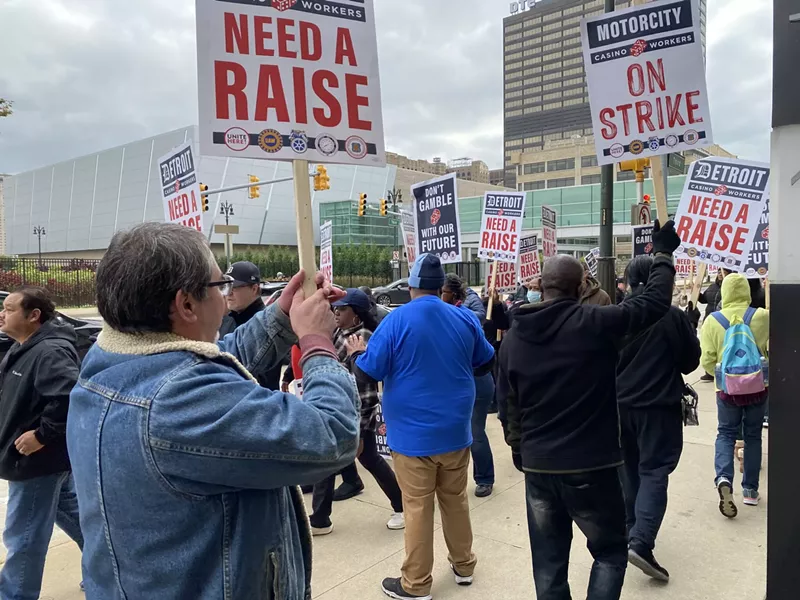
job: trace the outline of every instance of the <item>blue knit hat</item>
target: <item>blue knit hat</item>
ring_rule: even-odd
[[[445,278],[445,273],[440,260],[437,256],[430,254],[421,254],[415,262],[408,280],[409,287],[418,289],[429,290],[438,290],[443,286]]]

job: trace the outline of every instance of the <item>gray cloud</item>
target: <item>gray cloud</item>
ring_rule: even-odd
[[[194,15],[194,0],[38,0],[1,0],[0,9],[4,35],[0,36],[0,95],[15,100],[15,115],[0,121],[0,172],[16,172],[124,143],[197,121]],[[502,165],[502,20],[508,3],[479,0],[377,0],[376,5],[387,148],[414,157],[479,157],[494,167]],[[768,160],[771,81],[771,3],[767,0],[709,0],[708,75],[715,141],[743,156]]]

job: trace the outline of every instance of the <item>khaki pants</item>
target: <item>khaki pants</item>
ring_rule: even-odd
[[[456,452],[427,457],[410,457],[392,452],[393,462],[398,483],[402,491],[405,520],[405,545],[406,555],[402,570],[402,587],[410,594],[423,596],[429,594],[432,586],[432,573],[434,557],[434,493],[438,499],[441,514],[443,531],[449,554],[448,559],[460,576],[472,576],[477,560],[472,551],[472,533],[467,492],[468,470],[471,451],[467,448]]]

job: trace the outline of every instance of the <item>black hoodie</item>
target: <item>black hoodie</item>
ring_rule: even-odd
[[[616,389],[617,347],[624,336],[643,330],[661,318],[669,310],[674,279],[674,269],[670,258],[659,256],[655,260],[647,286],[642,294],[620,305],[600,306],[579,304],[577,299],[565,298],[520,307],[514,318],[514,325],[504,339],[499,356],[498,397],[507,399],[506,439],[513,452],[521,454],[522,466],[526,471],[558,473],[582,472],[621,465]]]
[[[0,478],[12,481],[29,479],[70,470],[65,434],[70,392],[78,380],[79,360],[75,345],[77,339],[72,326],[57,319],[52,319],[41,326],[39,330],[23,344],[14,343],[0,364]],[[37,438],[45,447],[27,457],[16,451],[15,442],[20,435],[33,429]]]

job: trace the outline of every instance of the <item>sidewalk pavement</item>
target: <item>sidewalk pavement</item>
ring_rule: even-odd
[[[718,511],[713,465],[716,413],[712,384],[698,382],[699,372],[688,378],[700,395],[700,427],[686,428],[684,450],[680,465],[670,481],[670,503],[657,545],[656,557],[671,573],[671,582],[665,586],[654,582],[632,566],[628,569],[622,600],[664,600],[668,598],[685,598],[689,600],[718,600],[726,597],[763,598],[766,575],[766,519],[767,511],[766,466],[762,472],[762,504],[756,508],[741,505],[741,478],[737,473],[735,486],[739,517],[728,521]],[[484,499],[475,498],[472,483],[469,490],[478,565],[472,587],[456,587],[446,561],[447,551],[436,514],[436,561],[432,594],[436,600],[467,600],[491,597],[501,600],[534,599],[525,510],[523,476],[515,470],[498,421],[491,415],[487,427],[495,457],[497,477],[493,495]],[[315,539],[313,597],[322,600],[383,599],[379,584],[386,576],[398,576],[403,557],[403,533],[386,529],[385,524],[391,514],[390,505],[368,473],[360,469],[367,490],[355,499],[334,504],[334,533]],[[80,555],[74,544],[59,530],[53,537],[45,573],[41,600],[80,600]],[[571,558],[570,575],[573,598],[584,598],[592,561],[582,534],[576,528]],[[4,482],[0,488],[0,517],[4,518],[6,488]],[[0,561],[6,553],[0,547]]]

